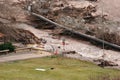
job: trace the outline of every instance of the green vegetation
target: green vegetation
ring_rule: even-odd
[[[78,60],[66,58],[60,57],[44,57],[46,58],[29,59],[30,60],[17,61],[4,63],[0,63],[0,80],[91,80],[91,76],[92,78],[94,77],[103,75],[108,74],[112,77],[114,77],[120,74],[120,71],[113,69],[104,69],[93,64],[92,63]],[[49,69],[49,70],[45,71],[46,72],[41,71],[37,71],[34,69],[38,68]],[[50,69],[50,68],[54,68],[55,69],[51,70]]]
[[[0,50],[7,50],[7,49],[11,52],[13,52],[15,48],[12,44],[11,42],[7,42],[3,44],[0,44]]]

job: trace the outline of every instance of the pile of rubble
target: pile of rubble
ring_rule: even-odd
[[[33,11],[43,15],[50,19],[54,19],[53,20],[57,18],[55,17],[60,17],[60,15],[64,15],[77,18],[77,17],[82,19],[86,22],[88,23],[92,21],[97,17],[100,15],[98,14],[96,14],[96,5],[94,5],[91,3],[87,1],[66,1],[62,0],[57,2],[52,3],[52,1],[44,2],[45,3],[41,2],[37,2],[39,3],[33,5]],[[43,4],[39,6],[36,6],[40,4]],[[49,11],[49,15],[48,13]]]
[[[14,22],[16,21],[23,22],[27,21],[26,18],[28,15],[28,13],[19,7],[10,5],[11,4],[0,4],[0,11],[1,9],[0,14],[0,18],[7,19]]]
[[[118,66],[118,64],[114,63],[114,62],[102,59],[97,59],[99,60],[95,60],[93,61],[98,63],[98,66],[103,67],[114,66]]]
[[[4,34],[5,35],[4,39],[5,37],[6,41],[13,41],[20,42],[24,44],[28,44],[32,43],[32,44],[36,43],[40,43],[39,37],[38,39],[32,32],[22,29],[18,28],[18,24],[17,26],[16,23],[23,24],[21,23],[25,23],[29,21],[28,18],[29,17],[29,13],[23,9],[22,8],[21,6],[15,5],[15,4],[19,3],[19,0],[4,0],[0,1],[0,32]]]
[[[36,26],[36,23],[38,27],[45,28],[53,28],[53,25],[51,25],[43,21],[37,19],[32,19],[31,15],[26,11],[24,10],[28,8],[28,6],[31,6],[31,11],[42,15],[49,19],[54,21],[65,26],[74,29],[72,30],[77,30],[83,33],[91,35],[102,39],[104,36],[105,38],[105,40],[119,45],[120,43],[120,34],[119,36],[120,31],[118,26],[120,26],[120,23],[119,25],[117,24],[113,25],[111,22],[107,22],[109,21],[107,17],[109,15],[105,13],[99,10],[98,11],[98,7],[95,3],[99,0],[2,0],[4,1],[0,2],[0,10],[1,10],[0,14],[0,18],[2,18],[2,20],[0,19],[1,22],[4,19],[9,20],[11,22],[26,22],[29,20],[26,18],[30,18],[31,22],[36,22],[34,23]],[[115,30],[113,32],[113,28],[117,30]],[[114,37],[112,38],[110,37],[114,35]],[[103,25],[103,21],[104,23],[106,25]],[[117,29],[116,27],[113,27],[117,25]],[[105,28],[107,30],[102,30]],[[46,25],[48,26],[45,26]]]
[[[29,31],[18,28],[15,28],[13,23],[12,25],[10,24],[0,24],[0,32],[4,34],[5,35],[4,39],[5,37],[5,41],[11,41],[20,42],[24,44],[37,44],[35,43],[40,44],[41,40],[34,35],[34,34]]]
[[[109,14],[107,14],[99,10],[98,9],[97,5],[95,3],[98,0],[79,1],[77,0],[59,0],[55,2],[54,1],[54,0],[49,1],[35,0],[37,1],[33,6],[33,11],[46,17],[47,18],[65,26],[74,29],[72,30],[77,30],[86,34],[88,34],[94,36],[98,38],[103,39],[103,35],[104,36],[106,41],[117,44],[119,45],[120,41],[120,34],[119,36],[120,30],[119,31],[120,22],[119,24],[117,23],[114,24],[111,20],[111,22],[109,22],[109,17],[108,19]],[[112,37],[114,34],[114,36],[111,40],[111,35]],[[115,29],[117,30],[112,30]],[[94,4],[93,2],[94,1]]]

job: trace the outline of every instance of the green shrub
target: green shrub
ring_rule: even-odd
[[[7,42],[3,44],[0,44],[0,50],[7,50],[7,49],[11,52],[12,52],[16,49],[15,48],[12,44],[11,42]]]

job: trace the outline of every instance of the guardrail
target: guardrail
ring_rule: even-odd
[[[29,49],[31,52],[32,48],[33,47],[26,47],[22,48],[18,48],[14,50],[15,54],[17,51]]]
[[[0,50],[0,53],[4,53],[6,54],[10,51],[8,50]]]

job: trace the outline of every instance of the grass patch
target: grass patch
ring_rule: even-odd
[[[111,77],[113,77],[120,74],[120,71],[113,69],[104,69],[93,64],[89,62],[83,61],[72,59],[60,57],[52,57],[54,58],[49,57],[46,57],[42,58],[32,59],[26,60],[13,62],[1,63],[0,64],[0,80],[90,80],[90,76],[91,77],[107,74],[111,75]],[[46,69],[53,68],[52,67],[56,69],[52,70],[48,70],[44,72],[34,70],[37,68],[42,68]]]

